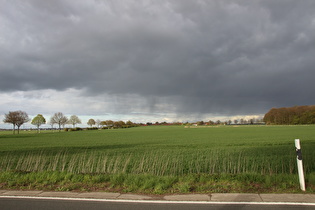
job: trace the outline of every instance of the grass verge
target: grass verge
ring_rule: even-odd
[[[247,174],[240,174],[236,175],[228,174],[193,174],[181,176],[158,176],[147,174],[140,174],[136,175],[128,174],[79,174],[64,172],[21,172],[14,171],[10,172],[0,172],[0,189],[29,190],[66,191],[98,191],[149,194],[192,193],[301,193],[296,175],[281,174],[273,175]],[[315,173],[306,175],[306,182],[307,188],[306,193],[315,193]]]

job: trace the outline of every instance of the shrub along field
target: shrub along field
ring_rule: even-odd
[[[300,192],[297,172],[294,139],[299,138],[301,142],[307,188],[307,192],[315,192],[315,126],[218,126],[192,127],[188,128],[183,126],[151,126],[126,129],[100,130],[69,132],[46,132],[38,134],[23,132],[19,135],[11,135],[0,131],[0,189],[40,189],[44,190],[117,191],[145,193],[179,193],[198,192],[202,193],[211,192]]]

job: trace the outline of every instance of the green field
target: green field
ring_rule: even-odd
[[[75,190],[100,190],[113,191],[122,190],[133,192],[162,193],[179,192],[299,192],[297,173],[294,139],[299,138],[301,142],[307,187],[307,192],[315,192],[315,126],[222,126],[196,127],[186,128],[182,126],[149,126],[125,129],[68,132],[48,132],[39,134],[23,132],[19,135],[12,135],[5,132],[0,133],[0,188]]]

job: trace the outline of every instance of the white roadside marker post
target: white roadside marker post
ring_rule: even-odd
[[[299,139],[295,139],[295,143],[297,158],[298,173],[299,177],[300,187],[302,191],[305,191],[305,182],[303,169],[302,158],[302,154],[301,150],[300,141]]]

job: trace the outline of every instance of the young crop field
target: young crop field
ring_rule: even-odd
[[[188,128],[183,126],[149,126],[125,129],[120,129],[66,132],[47,132],[38,134],[25,132],[15,135],[0,132],[0,188],[72,190],[122,190],[133,192],[164,193],[179,192],[299,192],[294,141],[298,137],[301,141],[304,167],[308,192],[315,192],[315,126],[220,126],[192,127]]]

